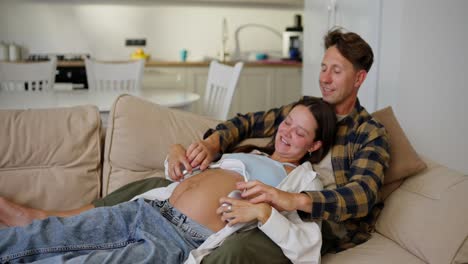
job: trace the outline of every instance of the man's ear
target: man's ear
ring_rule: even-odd
[[[311,147],[308,151],[311,152],[313,152],[321,148],[322,146],[322,141],[314,141]]]
[[[367,72],[364,70],[359,70],[356,74],[356,78],[354,86],[358,88],[360,87],[366,78],[367,76]]]

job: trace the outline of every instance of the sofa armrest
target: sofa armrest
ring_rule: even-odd
[[[468,235],[468,204],[465,197],[468,192],[468,177],[446,167],[426,159],[428,168],[422,172],[408,179],[393,193],[385,200],[385,206],[376,224],[376,230],[380,233],[396,242],[418,257],[429,263],[451,263],[463,243]]]
[[[100,133],[101,126],[98,108],[94,106],[81,106],[66,108],[23,110],[0,110],[0,154],[0,195],[8,199],[31,207],[52,210],[61,210],[77,208],[89,203],[98,197],[100,189],[101,156]]]

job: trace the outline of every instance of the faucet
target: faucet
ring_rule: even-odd
[[[226,45],[228,38],[228,31],[226,18],[223,18],[222,24],[221,41],[220,62],[224,62],[226,61],[226,57],[230,54],[226,51]]]
[[[265,25],[252,23],[248,23],[250,24],[245,24],[238,27],[235,32],[235,49],[232,58],[234,60],[241,60],[242,58],[240,50],[239,38],[239,34],[242,29],[249,27],[253,27],[262,28],[267,30],[271,32],[275,35],[282,39],[282,33],[273,28]]]

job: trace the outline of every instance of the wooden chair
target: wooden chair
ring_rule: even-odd
[[[203,109],[204,115],[221,120],[227,120],[228,115],[232,100],[243,65],[243,63],[239,62],[234,65],[234,67],[222,64],[216,61],[212,61],[210,64],[207,83],[203,103]]]
[[[123,62],[102,62],[86,58],[85,63],[89,92],[122,92],[134,94],[138,93],[141,88],[141,84],[143,76],[144,64],[144,60],[139,60]]]
[[[0,62],[0,91],[5,92],[17,92],[40,93],[53,91],[53,86],[55,82],[56,67],[57,61],[55,56],[48,61],[44,62]]]

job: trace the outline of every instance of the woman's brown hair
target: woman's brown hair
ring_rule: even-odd
[[[336,131],[336,115],[331,105],[319,98],[313,97],[305,97],[293,105],[291,109],[299,105],[307,107],[317,121],[317,128],[315,132],[315,136],[314,141],[321,141],[323,145],[319,149],[301,158],[300,163],[308,161],[312,163],[318,163],[323,159],[333,145]],[[260,147],[253,145],[247,145],[236,147],[232,152],[241,152],[248,153],[255,149],[266,153],[270,155],[275,151],[275,138],[277,131],[277,127],[276,130],[271,141],[264,147]]]

